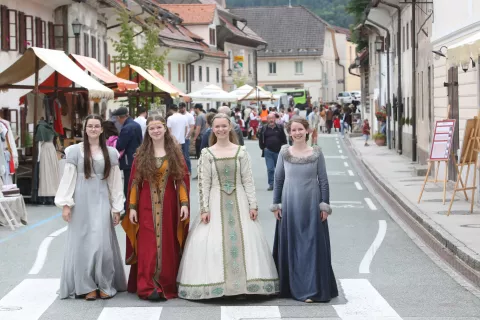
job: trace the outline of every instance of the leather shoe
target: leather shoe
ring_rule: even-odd
[[[105,293],[101,290],[100,291],[100,298],[103,299],[110,299],[111,297],[111,296]]]
[[[97,299],[97,293],[96,291],[96,290],[89,293],[85,296],[85,300],[89,301],[93,301]]]

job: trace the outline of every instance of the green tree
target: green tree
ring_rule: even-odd
[[[115,50],[118,54],[114,59],[115,61],[120,63],[122,67],[127,64],[136,64],[138,55],[138,50],[135,44],[134,38],[135,34],[134,28],[130,23],[130,17],[129,13],[125,10],[119,11],[117,20],[120,24],[119,41],[114,41],[113,46]]]
[[[350,0],[346,7],[346,11],[351,14],[354,18],[354,24],[350,26],[351,34],[351,41],[357,44],[357,52],[368,46],[368,40],[362,37],[360,30],[355,28],[359,24],[363,22],[365,18],[365,10],[368,6],[372,0]]]

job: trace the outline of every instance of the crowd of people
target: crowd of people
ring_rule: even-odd
[[[154,301],[177,298],[196,300],[245,295],[277,295],[306,302],[326,302],[339,295],[331,263],[330,242],[327,218],[331,213],[329,187],[324,157],[314,138],[309,138],[321,123],[322,109],[313,108],[306,118],[300,116],[298,110],[269,110],[265,107],[232,110],[227,106],[205,112],[201,104],[196,104],[193,109],[195,114],[190,114],[184,104],[172,107],[166,117],[140,109],[137,119],[131,119],[127,108],[121,107],[113,113],[121,127],[119,131],[112,122],[104,121],[97,115],[87,116],[83,130],[84,142],[66,148],[66,168],[54,203],[62,209],[62,217],[69,225],[61,277],[60,298],[82,297],[88,300],[109,299],[122,290],[137,294],[139,298]],[[269,247],[258,218],[259,208],[256,195],[251,158],[243,142],[245,138],[258,140],[267,164],[269,190],[273,191],[271,210],[277,220],[273,251]],[[125,263],[131,266],[127,281],[114,227],[121,223],[126,235],[126,252]],[[191,179],[190,141],[195,140],[195,154],[198,159],[197,176]],[[190,202],[190,184],[192,179],[198,179],[199,206]],[[189,221],[192,208],[200,213],[194,221]]]

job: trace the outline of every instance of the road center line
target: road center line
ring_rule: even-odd
[[[367,204],[371,210],[377,210],[377,208],[373,202],[370,198],[366,198],[364,199]]]
[[[342,154],[344,152],[342,150],[338,150],[340,151],[338,152]]]
[[[356,185],[357,190],[363,190],[363,188],[359,182],[355,182],[355,187]]]
[[[344,162],[344,166],[346,167],[350,167],[349,166],[348,162]]]
[[[221,306],[221,320],[258,319],[281,320],[281,316],[280,311],[278,306]]]
[[[352,170],[348,170],[348,174],[351,176],[354,176],[354,174]]]
[[[385,220],[379,220],[379,227],[378,232],[372,244],[366,253],[360,264],[359,269],[359,273],[363,274],[367,274],[370,273],[370,265],[374,257],[374,256],[378,249],[381,245],[385,237],[387,228],[387,224]]]
[[[43,240],[38,250],[36,259],[30,271],[29,272],[30,275],[37,274],[40,272],[44,265],[46,258],[48,254],[48,249],[53,239],[67,230],[67,226],[65,227],[60,229],[52,233]]]
[[[98,320],[117,320],[121,319],[140,320],[156,320],[160,318],[162,311],[162,307],[150,307],[146,308],[142,307],[105,307],[98,318]]]

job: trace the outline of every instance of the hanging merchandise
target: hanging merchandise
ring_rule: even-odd
[[[59,184],[60,177],[59,176],[58,162],[54,140],[56,138],[57,134],[51,125],[46,122],[47,121],[40,120],[35,131],[35,140],[38,144],[38,156],[37,160],[38,164],[38,197],[55,197]],[[48,199],[47,203],[49,203],[54,199]]]
[[[10,166],[10,174],[12,175],[17,171],[14,169],[18,168],[19,163],[18,160],[18,155],[17,146],[15,140],[12,129],[11,128],[10,122],[0,117],[0,123],[1,123],[7,128],[6,139],[6,145],[7,149],[10,153],[10,156],[11,154],[9,166]]]
[[[29,124],[33,124],[34,122],[34,116],[35,98],[35,94],[33,93],[28,93],[27,96],[27,108],[26,123]],[[45,112],[44,99],[45,95],[41,93],[38,93],[37,98],[37,116],[39,117],[43,117],[45,116]]]

